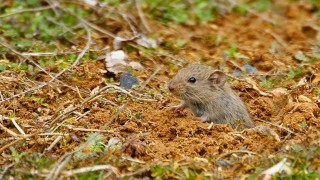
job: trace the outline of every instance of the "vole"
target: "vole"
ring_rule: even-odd
[[[227,81],[227,77],[225,73],[210,66],[202,65],[199,63],[192,63],[183,68],[169,81],[168,86],[169,91],[183,101],[178,105],[169,107],[170,109],[177,110],[179,109],[190,108],[199,120],[207,122],[212,122],[218,124],[231,124],[232,127],[241,129],[254,127],[254,124],[245,105],[238,95],[233,91]]]

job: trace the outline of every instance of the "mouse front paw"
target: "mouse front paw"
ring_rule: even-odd
[[[168,108],[167,109],[175,111],[180,110],[182,110],[186,108],[186,104],[184,102],[177,105],[173,106],[166,107]]]
[[[198,121],[207,122],[208,121],[208,117],[206,116],[202,116],[198,117],[192,117],[192,119]]]

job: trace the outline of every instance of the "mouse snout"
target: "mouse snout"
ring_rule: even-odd
[[[175,88],[172,82],[169,82],[168,87],[169,91],[174,91],[174,87]]]
[[[183,91],[182,92],[183,88],[182,90],[182,84],[178,82],[174,81],[170,81],[168,84],[168,88],[171,93],[175,95],[180,96],[180,95]]]

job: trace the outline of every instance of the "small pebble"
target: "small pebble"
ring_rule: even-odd
[[[244,70],[249,74],[257,72],[257,69],[249,64],[244,64],[246,65],[243,65]]]
[[[131,89],[133,85],[138,85],[139,83],[138,79],[130,73],[128,72],[126,72],[120,75],[120,87],[124,88],[125,89]]]
[[[241,70],[237,69],[233,71],[232,74],[234,77],[240,77],[241,75]]]

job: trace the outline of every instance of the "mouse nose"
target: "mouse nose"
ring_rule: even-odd
[[[168,86],[169,91],[173,91],[174,89],[174,85],[173,87],[172,83],[169,83]]]

